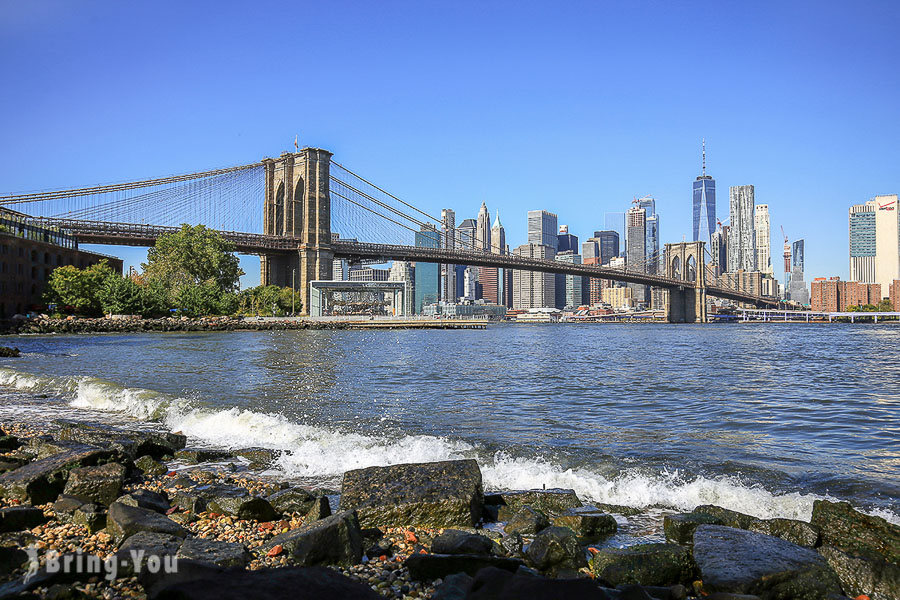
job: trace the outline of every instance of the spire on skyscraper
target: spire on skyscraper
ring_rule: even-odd
[[[703,138],[702,141],[702,176],[706,176],[706,163],[705,142],[705,138]]]

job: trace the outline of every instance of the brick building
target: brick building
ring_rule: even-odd
[[[811,292],[810,301],[811,309],[815,311],[834,312],[845,312],[851,306],[877,305],[882,299],[881,285],[877,284],[852,281],[841,281],[839,277],[815,278],[811,284]]]
[[[889,287],[889,298],[891,302],[893,311],[900,312],[900,279],[895,279],[897,280],[893,280]]]
[[[58,266],[72,265],[81,269],[105,259],[113,270],[122,273],[123,263],[121,259],[78,249],[76,242],[64,232],[53,228],[38,226],[24,214],[0,208],[0,318],[9,318],[14,315],[45,308],[41,298],[52,271]]]

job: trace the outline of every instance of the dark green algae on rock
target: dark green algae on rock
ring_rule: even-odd
[[[345,472],[343,479],[340,503],[341,510],[357,510],[362,528],[406,526],[429,527],[474,527],[481,518],[484,500],[481,471],[474,459],[396,465],[385,467],[373,467]]]

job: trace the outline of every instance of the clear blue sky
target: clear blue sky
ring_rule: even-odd
[[[782,224],[791,239],[806,238],[807,276],[848,275],[847,207],[878,194],[900,192],[900,2],[611,2],[607,3],[469,2],[299,2],[270,5],[242,2],[0,1],[0,72],[3,78],[1,100],[0,193],[127,180],[247,163],[291,149],[297,132],[302,144],[330,148],[338,161],[429,212],[454,207],[458,220],[475,214],[484,200],[493,214],[499,207],[511,246],[525,241],[527,209],[549,209],[581,239],[603,226],[603,213],[627,208],[632,197],[652,194],[657,198],[663,243],[691,235],[691,182],[700,172],[700,138],[707,138],[708,172],[717,179],[719,216],[726,217],[728,185],[755,184],[757,203],[769,203],[776,273]],[[134,265],[145,257],[144,250],[106,248]],[[258,282],[258,262],[250,259],[245,285]]]

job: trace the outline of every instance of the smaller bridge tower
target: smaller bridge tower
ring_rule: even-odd
[[[295,153],[285,152],[277,159],[266,158],[262,161],[265,167],[265,189],[263,227],[265,235],[290,237],[297,240],[297,255],[261,255],[261,281],[263,285],[294,286],[301,294],[304,312],[308,312],[310,305],[310,282],[316,280],[330,280],[332,276],[333,251],[331,247],[330,169],[331,152],[317,148],[304,148]]]
[[[666,276],[684,281],[684,286],[669,289],[666,310],[668,321],[672,323],[705,323],[707,319],[706,303],[705,260],[705,241],[669,243],[665,244]]]

